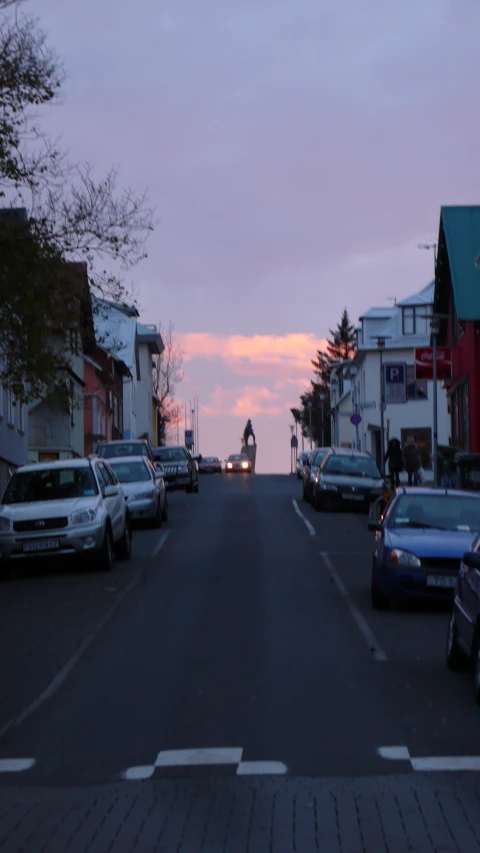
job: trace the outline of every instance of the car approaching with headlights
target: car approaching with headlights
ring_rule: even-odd
[[[0,504],[0,571],[7,575],[16,561],[47,556],[66,559],[76,556],[86,557],[90,566],[92,557],[96,567],[102,570],[112,570],[114,555],[121,559],[128,559],[131,551],[131,526],[129,513],[123,490],[110,466],[102,459],[96,457],[89,459],[73,459],[26,465],[16,470],[10,479]]]
[[[210,456],[206,457],[204,455],[198,463],[198,469],[199,473],[222,473],[222,467],[220,461],[218,457]]]
[[[367,453],[345,448],[330,448],[322,460],[313,480],[312,487],[312,504],[317,511],[324,510],[346,509],[357,512],[369,511],[370,504],[377,500],[383,493],[385,489],[385,483],[373,458]]]
[[[198,474],[196,460],[184,446],[164,446],[153,449],[155,462],[161,463],[164,473],[164,479],[167,490],[173,490],[183,489],[188,493],[198,493],[199,489]]]
[[[168,519],[168,504],[164,479],[164,473],[159,463],[157,468],[144,456],[132,456],[110,460],[110,465],[122,486],[126,499],[130,517],[134,521],[150,520],[157,528]]]
[[[398,488],[386,508],[380,522],[369,522],[369,529],[375,531],[371,584],[371,598],[373,607],[380,610],[399,598],[448,600],[452,598],[464,552],[469,551],[480,529],[480,494],[418,487]]]
[[[229,473],[239,472],[244,473],[251,473],[251,462],[246,454],[231,454],[226,461],[225,471]]]

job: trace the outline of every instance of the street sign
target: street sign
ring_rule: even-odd
[[[291,440],[291,447],[296,449],[297,447],[298,449],[298,440],[296,436],[294,435],[292,435]]]
[[[422,347],[415,349],[415,361],[416,379],[433,379],[433,347]],[[437,347],[437,380],[451,379],[451,370],[452,364],[451,349],[444,347]]]
[[[360,414],[358,413],[353,413],[350,418],[350,421],[352,425],[357,426],[361,423],[362,419]]]
[[[384,399],[386,404],[403,404],[407,402],[406,363],[384,363]]]
[[[188,448],[193,448],[194,438],[193,430],[185,430],[185,446]]]

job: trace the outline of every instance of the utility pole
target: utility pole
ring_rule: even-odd
[[[384,421],[385,401],[384,384],[383,353],[385,349],[385,337],[378,336],[377,341],[377,345],[380,356],[380,452],[381,456],[380,465],[380,471],[383,477],[385,475],[384,464],[385,456],[385,444]]]

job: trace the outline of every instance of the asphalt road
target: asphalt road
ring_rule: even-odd
[[[0,741],[0,761],[31,758],[33,766],[22,772],[0,772],[0,785],[27,791],[51,788],[92,790],[92,786],[140,784],[123,779],[151,779],[142,786],[180,778],[182,782],[209,777],[216,786],[229,786],[236,773],[285,774],[284,779],[338,780],[404,776],[406,784],[416,785],[422,765],[415,769],[415,759],[477,756],[480,712],[474,704],[468,676],[448,672],[443,661],[448,611],[409,609],[380,613],[372,611],[369,596],[372,538],[365,515],[316,513],[301,500],[301,484],[291,476],[202,476],[199,495],[172,495],[168,538],[150,530],[137,533],[133,565],[138,576],[103,622],[93,629],[85,648],[75,652],[67,676],[21,723],[9,726]],[[394,760],[379,753],[384,747],[401,747]],[[480,849],[476,847],[444,846],[442,850]],[[222,762],[205,768],[205,761]],[[387,845],[376,849],[401,849]]]

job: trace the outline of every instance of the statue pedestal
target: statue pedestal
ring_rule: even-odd
[[[256,444],[251,444],[247,445],[243,445],[240,453],[245,453],[248,457],[251,463],[252,470],[255,474],[256,451],[257,447]]]

